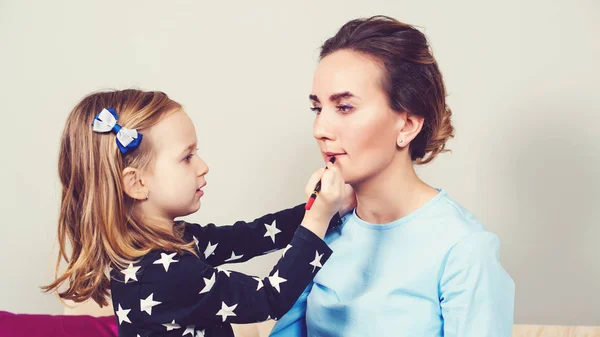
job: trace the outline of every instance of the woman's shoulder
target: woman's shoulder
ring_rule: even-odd
[[[486,229],[477,217],[469,210],[453,198],[443,191],[438,201],[430,209],[428,213],[428,218],[435,219],[432,224],[437,224],[441,229],[445,229],[452,232],[455,232],[460,235],[467,235],[471,233],[486,231]]]
[[[422,220],[427,223],[425,226],[429,232],[443,240],[449,248],[465,240],[473,241],[482,240],[484,241],[490,238],[494,238],[497,236],[488,230],[476,215],[450,196],[445,191],[438,201],[428,210],[427,214]]]

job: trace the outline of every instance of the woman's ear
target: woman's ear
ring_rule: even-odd
[[[123,189],[126,194],[130,197],[136,200],[148,200],[148,188],[141,177],[141,173],[138,169],[127,167],[123,170],[122,175]]]
[[[407,147],[414,138],[419,134],[422,129],[425,118],[405,112],[399,113],[398,127],[397,146],[402,148]]]

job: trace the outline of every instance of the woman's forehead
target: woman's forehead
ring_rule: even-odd
[[[313,83],[312,94],[317,95],[320,100],[328,99],[329,95],[349,91],[359,96],[364,95],[369,95],[372,91],[380,89],[381,68],[378,63],[371,58],[357,52],[343,50],[335,52],[325,57],[319,64],[314,74]]]

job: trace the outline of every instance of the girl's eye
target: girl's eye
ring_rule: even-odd
[[[314,106],[310,108],[314,113],[319,114],[321,112],[322,108],[320,107],[314,107]]]
[[[187,163],[189,163],[195,154],[196,155],[198,152],[199,148],[198,148],[193,152],[192,152],[185,157],[184,158],[183,160]]]

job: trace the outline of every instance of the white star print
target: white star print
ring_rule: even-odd
[[[276,271],[273,276],[268,277],[271,284],[279,293],[280,291],[280,284],[286,282],[287,280],[278,276],[278,272],[280,271]]]
[[[318,254],[318,250],[316,253],[315,259],[309,264],[313,266],[313,273],[317,267],[320,268],[322,267],[321,260],[321,259],[323,256],[323,254]]]
[[[198,239],[194,236],[193,235],[193,239],[198,250],[199,250],[199,243]]]
[[[292,248],[292,245],[288,244],[284,250],[283,251],[282,257],[284,257],[286,252],[291,248]]]
[[[232,311],[234,311],[238,304],[236,304],[232,306],[228,306],[224,303],[226,302],[222,302],[222,306],[221,310],[218,311],[217,316],[222,316],[223,322],[225,322],[227,317],[230,316],[238,316]]]
[[[189,325],[191,326],[187,326],[185,331],[184,332],[182,336],[185,336],[186,334],[190,334],[193,336],[191,337],[195,337],[194,335],[195,329],[195,325]]]
[[[211,243],[209,240],[207,247],[204,252],[205,258],[206,260],[210,255],[214,255],[214,253],[218,245],[218,243],[211,245]]]
[[[121,304],[118,305],[118,309],[116,312],[117,315],[119,320],[119,325],[123,324],[121,323],[124,322],[131,323],[131,322],[127,316],[131,309],[123,309],[121,306]]]
[[[177,324],[176,325],[175,320],[174,320],[170,323],[163,324],[161,325],[165,326],[167,331],[176,330],[174,329],[178,329],[182,328]]]
[[[271,238],[274,244],[275,242],[275,238],[276,234],[281,233],[281,229],[280,231],[276,226],[276,221],[275,219],[271,225],[265,224],[264,225],[266,229],[266,233],[265,233],[264,237],[271,237]]]
[[[204,337],[205,335],[205,330],[203,329],[204,330],[200,330],[196,332],[196,337]]]
[[[154,301],[153,298],[153,294],[152,292],[146,299],[142,299],[139,301],[141,301],[140,305],[141,311],[146,311],[151,316],[152,308],[155,306],[162,303],[163,302]]]
[[[127,280],[133,279],[134,281],[138,281],[137,279],[136,272],[142,267],[133,267],[133,264],[130,263],[127,269],[121,271],[125,276],[125,281],[123,282],[127,283],[129,281]]]
[[[215,283],[215,277],[216,273],[213,273],[212,277],[209,279],[203,278],[205,283],[205,285],[203,289],[201,290],[199,294],[201,294],[209,292],[211,290]]]
[[[179,261],[172,258],[178,253],[165,254],[167,253],[161,253],[161,257],[160,259],[153,262],[153,264],[162,264],[165,269],[166,272],[168,272],[169,267],[171,263],[175,263]]]
[[[243,254],[238,256],[234,254],[236,253],[232,251],[232,254],[230,258],[224,261],[224,262],[228,262],[238,260],[243,257]]]
[[[258,277],[254,277],[255,280],[258,281],[258,285],[256,290],[258,291],[259,290],[264,286],[262,279]]]
[[[229,277],[231,272],[227,270],[223,269],[219,267],[215,268],[220,272],[223,272],[227,276]]]

